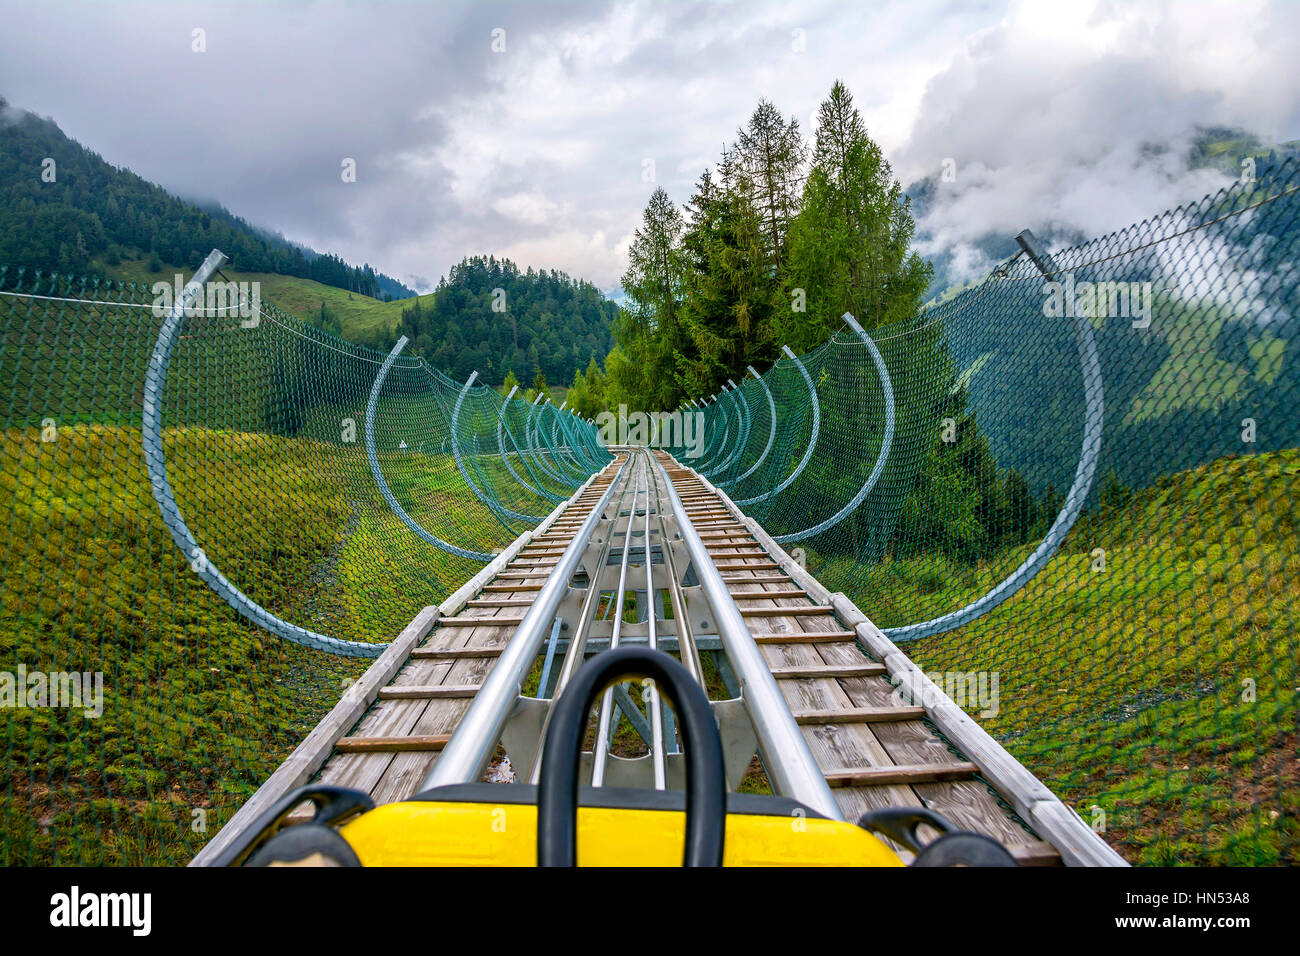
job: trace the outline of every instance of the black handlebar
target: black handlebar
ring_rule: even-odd
[[[588,714],[598,694],[611,684],[633,677],[649,677],[674,702],[686,750],[686,828],[683,865],[693,867],[721,866],[725,839],[726,800],[721,739],[706,695],[686,669],[669,655],[649,648],[629,647],[602,652],[581,668],[556,703],[545,738],[538,796],[538,866],[575,866],[577,857],[578,778]]]

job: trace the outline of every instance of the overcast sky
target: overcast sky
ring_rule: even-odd
[[[1225,177],[1187,171],[1176,153],[1153,157],[1145,143],[1183,144],[1199,123],[1242,126],[1273,142],[1300,137],[1300,3],[957,2],[589,3],[159,2],[0,2],[0,93],[13,104],[54,118],[73,139],[182,195],[215,199],[245,218],[317,248],[374,266],[424,291],[466,254],[493,252],[536,267],[560,268],[609,290],[617,285],[632,232],[655,184],[680,201],[763,96],[811,131],[810,118],[836,78],[844,79],[904,185],[956,163],[951,194],[925,225],[935,247],[952,248],[988,232],[1065,226],[1096,235],[1217,188]],[[341,181],[343,159],[356,159],[357,182]],[[206,51],[194,52],[194,30],[202,29]]]

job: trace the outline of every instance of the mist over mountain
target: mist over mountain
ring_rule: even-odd
[[[319,252],[264,227],[254,225],[212,200],[183,200],[125,168],[107,163],[100,155],[67,136],[52,118],[42,118],[0,100],[0,263],[48,272],[111,275],[116,262],[142,254],[173,265],[198,264],[212,248],[220,248],[238,269],[304,278],[376,298],[408,298],[415,292],[366,264],[357,267],[332,254]]]
[[[917,224],[916,245],[934,266],[935,273],[926,294],[930,299],[950,288],[981,279],[996,266],[1020,249],[1014,238],[1022,228],[1029,228],[1050,248],[1076,244],[1100,234],[1080,226],[1078,217],[1064,215],[1058,206],[1041,209],[1036,219],[1032,212],[1019,228],[979,228],[977,224],[990,222],[983,204],[1007,194],[1006,169],[995,170],[980,163],[964,168],[954,163],[910,184],[906,189]],[[1243,129],[1200,125],[1189,141],[1172,145],[1160,143],[1141,144],[1133,153],[1129,186],[1151,182],[1154,191],[1173,190],[1184,203],[1231,185],[1243,174],[1243,160],[1252,159],[1252,175],[1264,175],[1269,168],[1300,151],[1300,142],[1275,144]],[[1093,191],[1099,194],[1116,184],[1112,158],[1106,157],[1090,164],[1081,164],[1060,192],[1084,195]],[[1132,208],[1128,221],[1136,221],[1165,207],[1148,204]]]

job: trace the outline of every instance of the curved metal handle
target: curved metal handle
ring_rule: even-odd
[[[883,835],[916,854],[912,867],[1014,867],[1018,865],[1008,851],[996,841],[982,834],[959,830],[945,817],[925,807],[905,808],[891,807],[869,811],[857,820],[860,827]],[[928,843],[922,843],[918,829],[923,824],[939,832],[940,836]]]
[[[956,827],[944,817],[930,809],[919,807],[888,807],[867,811],[858,819],[857,824],[861,828],[881,834],[916,854],[921,853],[926,845],[919,835],[919,826],[927,825],[942,835],[957,832]]]
[[[663,652],[637,646],[605,651],[581,668],[554,707],[544,746],[538,793],[538,866],[576,866],[577,855],[578,774],[588,714],[598,694],[609,684],[631,677],[651,677],[676,706],[687,754],[686,795],[686,829],[683,866],[709,867],[722,865],[725,834],[726,800],[721,739],[706,696],[684,666]]]
[[[210,863],[215,867],[241,866],[260,848],[281,831],[281,825],[290,812],[306,800],[310,800],[316,809],[310,824],[335,826],[350,818],[374,808],[374,804],[369,795],[361,791],[330,785],[310,784],[297,788],[280,798]]]

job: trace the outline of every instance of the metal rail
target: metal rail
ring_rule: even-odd
[[[765,764],[775,791],[798,801],[830,819],[843,819],[842,813],[805,739],[718,569],[693,524],[670,478],[661,464],[656,464],[664,478],[665,492],[695,570],[713,612],[713,618],[732,667],[740,683],[743,699],[757,735]]]
[[[703,684],[703,672],[690,625],[690,614],[673,547],[683,547],[701,585],[731,670],[737,677],[744,709],[775,791],[798,801],[824,817],[842,819],[841,812],[794,717],[666,471],[645,449],[633,449],[563,552],[494,668],[488,674],[459,726],[419,789],[479,780],[514,714],[533,713],[542,740],[551,714],[551,701],[561,695],[588,656],[588,637],[605,594],[609,595],[607,619],[613,622],[608,647],[619,647],[625,631],[623,616],[638,526],[641,531],[649,647],[659,646],[653,541],[656,523],[677,643],[685,668]],[[610,688],[602,693],[591,765],[591,785],[607,784],[615,718],[621,709],[647,741],[654,788],[665,789],[668,779],[667,718],[657,688],[647,687],[648,718],[622,688]],[[584,556],[589,579],[579,607],[564,612],[573,628],[551,699],[528,702],[520,696],[525,679],[540,655],[548,634],[559,637],[554,626],[561,603]],[[615,540],[621,534],[622,549],[618,561],[617,585],[601,579]],[[540,773],[540,745],[519,773],[535,783]],[[592,555],[591,540],[602,522],[610,526]],[[557,641],[551,641],[546,668],[551,673]]]
[[[584,550],[619,485],[627,465],[626,461],[583,522],[520,623],[511,641],[474,697],[456,732],[419,789],[478,781],[485,771],[530,668],[551,627],[557,609],[581,560]]]
[[[622,628],[633,532],[641,490],[635,472],[631,480],[635,483],[631,505],[623,535],[623,542],[618,585],[613,602],[613,627],[609,649],[618,649]],[[604,690],[600,708],[594,755],[592,785],[600,786],[604,783],[614,708],[614,688],[610,686]],[[642,456],[638,454],[634,458],[639,466]],[[660,778],[656,765],[656,782]]]
[[[595,558],[594,565],[589,574],[589,583],[578,613],[573,637],[569,640],[551,699],[557,699],[586,657],[590,630],[595,620],[595,611],[599,606],[601,589],[598,585],[598,569],[605,567],[615,535],[611,532],[603,537]],[[536,784],[540,782],[541,760],[542,749],[538,747],[528,775],[530,782]],[[544,737],[549,722],[550,714],[549,709],[541,724],[539,739]],[[622,501],[626,494],[625,488],[620,494],[616,516],[622,509]]]
[[[141,436],[142,450],[152,494],[165,525],[193,571],[224,601],[252,623],[290,642],[342,656],[372,658],[380,656],[389,645],[341,640],[297,626],[275,615],[247,596],[220,571],[199,545],[181,513],[168,477],[162,434],[163,397],[172,350],[187,309],[204,290],[205,285],[226,260],[225,255],[215,248],[192,277],[174,303],[161,328],[146,372],[142,408]]]
[[[654,784],[656,789],[666,789],[666,753],[664,743],[664,718],[661,699],[657,686],[651,683],[648,694],[648,703],[651,731],[650,750],[653,755]],[[653,556],[651,548],[650,492],[653,476],[647,464],[646,475],[647,501],[643,534],[647,604],[648,644],[651,650],[657,650],[656,607],[653,568]],[[661,533],[661,553],[666,555],[668,551],[666,536]],[[699,681],[699,677],[691,670],[692,677]]]
[[[678,573],[672,550],[668,545],[669,537],[666,517],[661,506],[657,511],[659,518],[660,538],[663,543],[662,552],[669,584],[668,592],[673,614],[676,639],[681,660],[697,681],[703,686],[705,682],[699,651],[699,644],[693,632],[681,582],[685,569]],[[656,483],[669,480],[660,468]]]

